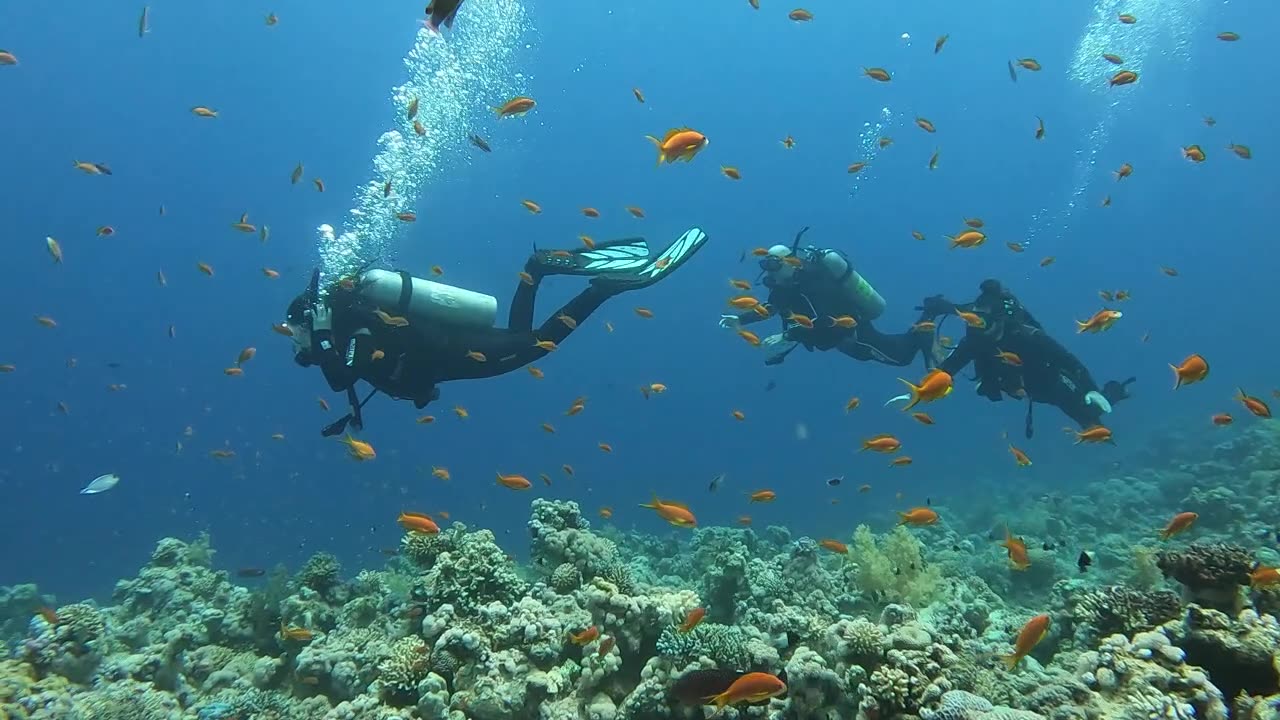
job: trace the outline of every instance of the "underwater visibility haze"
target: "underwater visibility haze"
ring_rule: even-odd
[[[1093,0],[1075,3],[826,3],[786,8],[768,0],[649,4],[468,0],[403,3],[68,3],[0,6],[0,82],[7,300],[0,308],[5,460],[0,466],[0,719],[427,720],[726,718],[1077,720],[1280,718],[1280,456],[1272,310],[1279,303],[1268,213],[1280,199],[1270,145],[1278,64],[1267,42],[1280,8],[1235,0]]]

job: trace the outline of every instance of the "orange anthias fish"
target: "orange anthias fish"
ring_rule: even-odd
[[[596,639],[599,635],[599,631],[596,626],[592,626],[579,633],[569,633],[569,639],[573,644],[581,646],[589,643]]]
[[[643,504],[639,506],[655,510],[659,516],[673,526],[684,528],[693,528],[697,526],[696,518],[685,504],[673,501],[661,500],[655,494],[650,504]]]
[[[968,311],[962,311],[957,309],[956,314],[969,327],[981,329],[986,327],[986,322],[984,318],[976,313]]]
[[[280,626],[280,631],[279,635],[282,641],[310,642],[314,636],[311,630],[297,626],[287,626],[282,619]]]
[[[415,512],[402,511],[399,516],[397,521],[407,532],[434,535],[439,533],[439,527],[432,518],[424,514]]]
[[[1253,570],[1249,574],[1251,586],[1255,588],[1272,586],[1280,584],[1280,571],[1273,567],[1259,565]]]
[[[1242,403],[1247,410],[1256,417],[1267,419],[1272,417],[1271,411],[1267,403],[1259,398],[1246,394],[1242,388],[1238,388],[1235,399]]]
[[[1112,431],[1104,426],[1096,425],[1077,432],[1067,427],[1066,431],[1076,436],[1075,444],[1090,443],[1107,443],[1114,444]]]
[[[740,676],[724,692],[704,698],[717,707],[717,714],[721,713],[724,707],[744,702],[749,703],[756,703],[786,693],[787,687],[780,679],[773,675],[761,672],[751,672]]]
[[[1200,354],[1191,354],[1180,365],[1169,364],[1175,375],[1175,389],[1204,380],[1209,373],[1209,367],[1206,360]]]
[[[507,474],[497,473],[497,483],[514,490],[527,490],[533,486],[527,478],[522,475],[516,474]]]
[[[1040,614],[1029,620],[1019,632],[1015,640],[1013,654],[1001,657],[1010,670],[1014,669],[1020,661],[1030,653],[1047,634],[1051,623],[1049,615],[1045,614]]]
[[[975,229],[968,229],[954,236],[943,236],[951,242],[950,249],[961,248],[969,249],[978,247],[985,243],[987,238],[985,234]]]
[[[1077,321],[1077,334],[1088,332],[1097,333],[1110,329],[1123,315],[1120,311],[1108,309],[1104,309],[1099,311],[1086,321]]]
[[[702,621],[705,616],[706,612],[705,608],[697,607],[690,611],[683,622],[678,628],[678,632],[683,633],[687,633],[691,631]]]
[[[1175,515],[1169,522],[1166,527],[1159,532],[1159,536],[1161,540],[1167,540],[1191,528],[1198,518],[1198,514],[1194,512],[1182,512]]]
[[[536,101],[529,97],[520,96],[512,99],[500,106],[492,108],[497,114],[499,118],[515,117],[519,117],[524,115],[536,106]]]
[[[1014,538],[1006,526],[1006,539],[1000,544],[1008,550],[1008,557],[1011,565],[1015,570],[1022,571],[1030,567],[1031,563],[1029,559],[1027,548],[1023,538]]]
[[[899,378],[910,389],[911,399],[902,409],[904,412],[909,410],[921,402],[931,402],[943,398],[950,394],[953,388],[953,381],[951,375],[939,369],[935,369],[929,372],[921,381],[920,385],[915,385],[905,379]]]
[[[372,460],[376,458],[376,453],[372,445],[366,442],[358,440],[348,433],[346,437],[339,441],[348,446],[348,452],[349,456],[356,460],[361,461]]]
[[[902,525],[923,526],[936,524],[939,519],[939,515],[932,509],[925,507],[917,507],[904,512],[898,512],[899,520],[898,525]]]
[[[685,127],[669,129],[661,140],[653,136],[644,136],[658,148],[658,158],[657,165],[683,160],[689,162],[704,148],[709,144],[709,140],[698,131]]]
[[[1025,452],[1010,444],[1009,449],[1010,452],[1013,456],[1018,466],[1029,466],[1033,464],[1029,457]]]
[[[840,554],[848,555],[848,550],[847,545],[839,541],[832,539],[824,539],[819,541],[819,546],[829,551]]]
[[[901,443],[895,436],[886,433],[874,436],[868,439],[863,441],[860,451],[870,450],[875,452],[886,453],[890,453],[895,452],[901,448]]]
[[[776,498],[776,493],[771,490],[759,490],[749,494],[749,501],[753,503],[766,503],[773,502]]]

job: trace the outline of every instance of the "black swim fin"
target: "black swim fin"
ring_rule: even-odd
[[[593,285],[614,292],[620,292],[649,286],[669,275],[695,255],[706,243],[708,236],[700,228],[691,228],[684,233],[656,257],[649,259],[638,268],[609,272],[596,276],[592,281]]]
[[[535,250],[526,265],[526,270],[536,276],[561,274],[594,276],[612,272],[623,272],[643,268],[650,261],[650,251],[644,238],[628,238],[601,242],[590,248],[585,247],[573,250]]]

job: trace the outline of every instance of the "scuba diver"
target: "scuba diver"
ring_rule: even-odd
[[[926,365],[934,354],[934,334],[910,331],[890,336],[880,332],[871,324],[886,308],[885,300],[853,267],[848,258],[839,250],[799,246],[808,226],[798,231],[790,246],[779,244],[770,248],[760,261],[762,283],[769,291],[764,314],[752,310],[736,315],[721,315],[719,327],[736,330],[743,326],[777,316],[782,320],[783,332],[762,339],[761,346],[766,354],[765,365],[779,365],[796,347],[803,346],[810,351],[835,349],[859,361],[872,360],[892,366],[908,366],[919,352],[924,354]]]
[[[1029,399],[1024,433],[1029,439],[1034,433],[1032,408],[1035,402],[1054,405],[1083,428],[1099,425],[1115,404],[1129,397],[1127,386],[1137,378],[1131,377],[1123,381],[1110,381],[1100,388],[1082,362],[1057,341],[1048,335],[1040,324],[1015,296],[993,278],[981,282],[979,296],[971,303],[956,305],[939,295],[927,298],[919,308],[926,319],[971,312],[981,323],[968,323],[965,335],[950,354],[937,365],[940,369],[954,376],[972,361],[978,393],[992,401],[1001,401],[1004,395]]]
[[[655,256],[641,237],[600,243],[588,250],[536,250],[526,263],[512,301],[507,328],[493,328],[497,305],[495,297],[412,276],[408,273],[369,268],[356,278],[336,284],[322,301],[319,291],[319,271],[314,271],[308,290],[290,303],[282,332],[291,335],[296,350],[295,361],[303,367],[319,365],[334,392],[346,392],[351,412],[321,431],[324,436],[340,435],[348,426],[362,428],[361,408],[379,391],[397,399],[410,399],[419,410],[439,397],[438,383],[454,380],[494,377],[522,367],[547,355],[606,300],[623,292],[647,287],[675,272],[705,244],[708,235],[693,227]],[[536,328],[532,327],[536,293],[543,276],[554,275],[590,275],[590,285]],[[359,379],[368,382],[374,389],[360,402],[354,388]]]

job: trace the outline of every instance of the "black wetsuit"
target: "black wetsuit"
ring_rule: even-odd
[[[927,349],[932,340],[929,335],[910,331],[892,335],[881,333],[850,305],[841,285],[845,278],[835,278],[819,263],[809,263],[805,269],[796,271],[797,282],[772,287],[764,307],[769,310],[769,315],[761,315],[753,310],[738,314],[738,323],[745,325],[761,321],[776,315],[782,320],[784,339],[801,344],[808,350],[837,350],[859,361],[873,360],[891,366],[905,366],[910,364],[917,354]],[[854,317],[856,325],[850,328],[833,325],[832,318],[846,315]],[[814,327],[808,328],[788,317],[793,313],[811,318]],[[772,364],[780,363],[786,352],[765,362]]]
[[[939,364],[939,368],[954,376],[973,362],[978,394],[998,402],[1005,395],[1029,399],[1026,420],[1026,436],[1033,435],[1032,403],[1044,403],[1056,406],[1083,428],[1100,424],[1104,413],[1099,405],[1087,402],[1087,393],[1098,392],[1112,404],[1128,397],[1125,388],[1134,378],[1121,382],[1112,381],[1100,388],[1080,359],[1046,333],[1041,325],[1011,292],[1001,290],[997,292],[984,292],[974,302],[958,306],[943,302],[952,312],[958,310],[975,313],[986,322],[983,328],[967,327],[966,334],[951,354]],[[1010,364],[998,355],[1009,351],[1019,357],[1021,365]]]
[[[419,409],[438,397],[437,383],[454,380],[483,378],[501,375],[534,362],[551,352],[535,344],[545,340],[558,344],[614,293],[591,284],[535,330],[532,325],[537,288],[542,278],[535,274],[533,284],[520,281],[513,298],[507,328],[457,326],[424,320],[401,326],[385,323],[372,309],[333,309],[334,330],[313,332],[312,360],[320,365],[330,387],[337,392],[346,391],[361,379],[393,398],[412,400]],[[376,350],[382,355],[374,360]],[[561,316],[571,319],[567,324]]]

